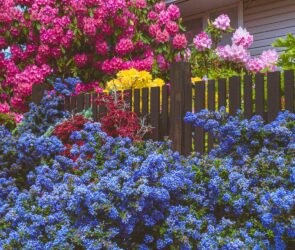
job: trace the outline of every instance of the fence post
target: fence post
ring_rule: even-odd
[[[185,155],[190,154],[192,146],[192,132],[191,125],[184,123],[184,117],[187,111],[192,111],[192,94],[191,73],[190,64],[186,62],[176,62],[171,64],[170,71],[171,96],[170,105],[171,105],[170,110],[171,114],[170,121],[170,136],[172,143],[173,150],[179,151],[180,153]]]
[[[34,84],[32,87],[32,102],[38,105],[39,105],[43,97],[45,90],[49,90],[49,86],[46,84]]]

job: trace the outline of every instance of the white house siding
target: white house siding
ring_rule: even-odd
[[[244,25],[250,33],[254,35],[254,43],[251,47],[251,55],[258,55],[264,50],[272,48],[271,45],[276,39],[276,38],[283,37],[288,33],[295,34],[295,0],[244,0]],[[280,51],[279,47],[277,51]]]

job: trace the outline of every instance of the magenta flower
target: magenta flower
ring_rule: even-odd
[[[86,54],[82,53],[84,54],[79,54],[75,55],[74,60],[75,64],[79,67],[84,67],[86,65],[87,61],[87,59],[88,59]]]
[[[164,11],[161,11],[158,17],[158,20],[157,21],[159,25],[163,25],[169,22],[170,20],[170,16],[168,12],[163,10]]]
[[[180,18],[180,11],[178,7],[176,5],[172,4],[167,8],[167,11],[169,15],[171,20],[178,20],[176,19]]]
[[[169,31],[165,30],[164,31],[158,30],[156,36],[156,41],[160,43],[164,43],[168,42],[170,37],[168,32]]]
[[[195,37],[193,41],[193,42],[195,46],[198,51],[203,51],[207,49],[210,49],[212,44],[212,40],[209,37],[205,32],[202,32],[196,36]]]
[[[96,44],[96,50],[97,54],[102,55],[106,55],[108,51],[108,46],[106,42],[104,41],[97,41]]]
[[[156,12],[152,11],[151,10],[148,14],[148,19],[154,21],[158,18],[158,14]]]
[[[147,6],[147,4],[145,0],[136,0],[136,2],[135,3],[137,8],[146,8]]]
[[[170,35],[174,36],[175,35],[179,32],[179,27],[177,23],[173,21],[169,21],[166,25],[166,29]]]
[[[243,27],[239,27],[235,32],[233,35],[232,40],[233,44],[237,45],[241,45],[245,48],[247,49],[248,48],[252,45],[253,41],[253,37],[247,30],[242,28]]]
[[[214,26],[218,29],[225,31],[229,28],[230,28],[230,19],[228,15],[224,14],[223,14],[219,16],[218,16],[213,23]]]
[[[187,45],[187,40],[185,35],[183,34],[177,34],[173,39],[173,44],[174,48],[179,49],[179,50],[184,49]]]
[[[124,55],[133,51],[134,47],[133,42],[129,39],[123,38],[119,40],[118,44],[117,44],[115,49],[118,54],[120,55]]]
[[[154,7],[156,12],[158,12],[158,13],[164,10],[165,10],[166,6],[165,2],[163,1],[154,5],[156,6]]]

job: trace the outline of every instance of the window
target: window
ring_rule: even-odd
[[[213,20],[217,17],[222,14],[227,14],[229,17],[231,21],[231,27],[235,29],[237,29],[239,25],[238,18],[238,8],[232,8],[228,9],[225,10],[221,11],[220,11],[210,14],[210,19]],[[222,41],[220,42],[220,46],[221,45],[231,44],[231,40],[232,34],[227,34],[225,36],[224,34]]]
[[[186,36],[189,43],[193,42],[193,40],[194,36],[201,32],[203,28],[203,20],[200,16],[200,18],[198,18],[186,21],[185,23],[184,21],[184,25],[186,29]]]
[[[221,10],[211,11],[203,13],[199,16],[193,19],[188,20],[184,22],[184,25],[187,31],[186,30],[186,35],[189,42],[192,42],[195,35],[201,32],[207,25],[207,20],[209,17],[212,21],[213,20],[217,17],[222,14],[226,14],[230,17],[231,21],[231,27],[235,29],[239,27],[239,25],[242,21],[242,14],[239,10],[240,6],[235,5],[233,7]],[[228,34],[224,35],[222,40],[219,45],[222,45],[231,44],[231,40],[232,34]]]

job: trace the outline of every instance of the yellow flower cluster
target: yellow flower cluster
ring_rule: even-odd
[[[164,85],[165,84],[163,80],[159,78],[153,79],[151,74],[149,72],[145,71],[139,71],[133,68],[128,70],[123,70],[117,73],[117,78],[108,82],[107,81],[107,85],[106,90],[109,91],[118,90],[139,89],[139,88],[160,87]]]
[[[192,83],[196,83],[197,82],[202,81],[202,79],[198,77],[195,77],[191,78]]]

